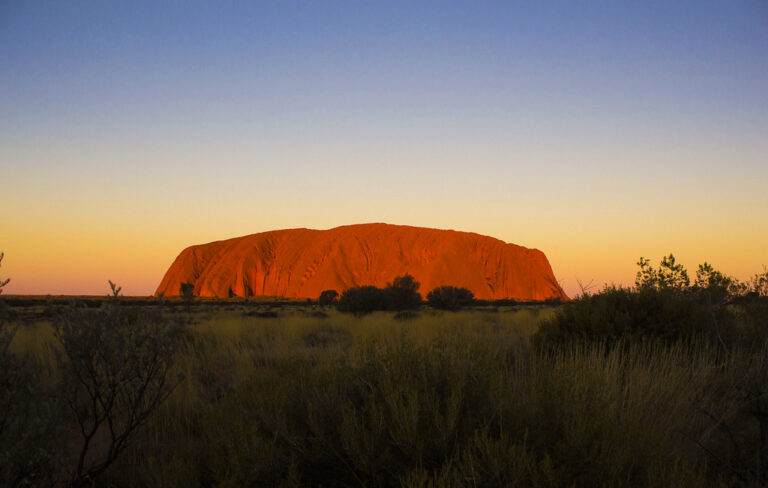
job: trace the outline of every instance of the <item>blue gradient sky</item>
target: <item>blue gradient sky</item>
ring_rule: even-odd
[[[742,279],[768,262],[768,4],[764,1],[672,2],[328,2],[45,2],[12,0],[0,3],[0,194],[0,250],[7,252],[0,275],[13,278],[5,293],[107,293],[106,279],[121,282],[127,294],[151,294],[176,254],[187,245],[273,229],[295,227],[323,228],[374,221],[474,231],[544,251],[569,294],[576,291],[576,281],[630,283],[640,254],[657,260],[670,251],[691,268],[704,260]]]

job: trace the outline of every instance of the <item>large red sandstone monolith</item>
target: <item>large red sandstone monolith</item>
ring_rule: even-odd
[[[510,298],[522,301],[554,299],[568,299],[556,280],[546,257],[541,251],[503,242],[497,239],[472,233],[376,223],[344,226],[327,230],[291,229],[266,232],[189,247],[182,251],[166,273],[156,292],[169,296],[179,295],[181,283],[194,283],[196,296],[220,297],[261,295],[297,298],[317,298],[323,290],[334,289],[341,292],[349,287],[367,285],[383,287],[395,277],[410,273],[422,284],[420,290],[423,295],[437,286],[448,285],[469,288],[479,299],[497,299]]]

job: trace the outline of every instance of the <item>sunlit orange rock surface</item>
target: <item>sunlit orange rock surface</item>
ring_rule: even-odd
[[[557,283],[547,259],[541,251],[503,242],[494,238],[472,233],[376,223],[344,226],[327,230],[293,229],[272,231],[189,247],[182,251],[166,273],[157,290],[167,296],[179,295],[181,283],[194,283],[196,296],[221,297],[262,295],[301,298],[317,298],[323,290],[334,289],[340,292],[352,286],[372,285],[384,287],[396,277],[409,272],[420,282],[422,296],[437,286],[449,285],[469,288],[477,298],[486,299],[512,298],[522,300],[568,299]]]

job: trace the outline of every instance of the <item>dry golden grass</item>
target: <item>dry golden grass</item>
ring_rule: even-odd
[[[395,320],[393,312],[378,312],[361,318],[317,308],[282,306],[275,317],[261,316],[268,308],[230,306],[218,308],[198,307],[193,313],[173,369],[184,378],[171,396],[151,418],[126,455],[107,472],[102,482],[117,486],[183,487],[196,486],[648,486],[730,486],[738,479],[717,464],[731,455],[711,415],[735,423],[742,410],[732,393],[735,378],[747,368],[737,361],[721,361],[715,348],[704,344],[667,344],[648,342],[613,348],[600,343],[576,344],[542,353],[528,342],[542,320],[554,314],[552,308],[523,306],[452,313],[426,310],[406,321]],[[30,352],[44,364],[52,365],[50,326],[41,321],[19,328],[12,345],[16,352]],[[180,311],[167,311],[168,316],[186,315]]]

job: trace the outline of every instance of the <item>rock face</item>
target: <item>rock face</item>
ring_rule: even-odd
[[[317,298],[323,290],[334,289],[340,293],[350,287],[366,285],[385,286],[396,277],[409,273],[421,283],[420,292],[424,295],[437,286],[448,285],[468,288],[480,299],[509,299],[524,300],[569,299],[557,283],[547,259],[541,251],[505,243],[497,239],[472,233],[376,223],[345,226],[327,230],[296,229],[278,230],[188,247],[175,259],[156,291],[170,297],[179,295],[181,283],[194,283],[196,296],[219,297],[264,295],[300,298]]]

